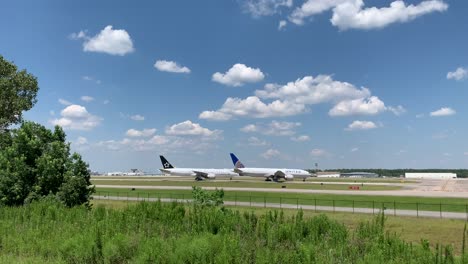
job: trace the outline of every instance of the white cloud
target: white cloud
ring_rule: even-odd
[[[293,0],[247,0],[243,3],[244,11],[248,13],[249,13],[254,17],[267,16],[275,14],[279,12],[280,8],[285,7],[291,7],[293,3]]]
[[[131,119],[135,121],[144,121],[145,119],[145,117],[141,115],[137,114],[135,115],[130,116],[130,120]]]
[[[261,154],[261,156],[265,159],[271,159],[271,158],[280,156],[280,152],[278,150],[274,149],[268,149],[267,151]]]
[[[310,76],[306,76],[293,82],[289,82],[285,85],[271,84],[266,84],[263,90],[258,90],[254,93],[260,98],[276,98],[291,101],[302,104],[315,104],[329,102],[334,102],[346,99],[355,99],[367,97],[371,95],[370,91],[366,88],[359,89],[350,83],[337,81],[333,80],[331,76],[327,75],[319,75],[316,77]]]
[[[144,130],[129,129],[126,133],[127,136],[132,137],[148,137],[154,135],[154,134],[156,131],[156,129],[154,128],[150,129],[142,129]]]
[[[85,137],[79,136],[75,142],[74,141],[75,145],[79,146],[86,145],[88,144],[88,140]]]
[[[370,90],[363,87],[359,89],[350,83],[337,81],[333,80],[331,76],[327,75],[318,75],[317,77],[309,76],[290,82],[285,85],[271,84],[266,84],[262,90],[255,90],[255,96],[250,96],[244,99],[228,97],[221,108],[215,111],[204,111],[198,117],[202,119],[223,120],[229,120],[235,117],[249,117],[260,118],[290,116],[300,114],[308,111],[308,105],[324,103],[331,103],[336,104],[334,108],[329,111],[330,115],[335,116],[341,116],[359,114],[377,114],[384,111],[389,110],[399,115],[404,109],[402,106],[387,108],[384,103],[377,96],[371,96]],[[266,100],[276,100],[270,103],[262,101],[261,99]]]
[[[223,120],[228,120],[235,116],[254,117],[259,118],[276,117],[296,115],[306,111],[305,105],[299,104],[291,103],[293,102],[276,100],[268,104],[263,103],[257,96],[251,96],[244,99],[228,97],[220,110],[214,111],[204,111],[198,117],[204,119],[209,119],[220,114],[224,118]],[[220,120],[219,118],[214,120]]]
[[[211,80],[225,85],[231,86],[235,86],[235,87],[244,85],[246,83],[255,83],[264,80],[264,75],[259,68],[252,68],[247,66],[243,64],[238,63],[234,65],[224,74],[219,72],[214,73]]]
[[[175,73],[189,73],[192,71],[187,67],[178,65],[177,63],[173,61],[159,60],[154,64],[154,67],[160,71]]]
[[[355,152],[359,150],[359,148],[355,147],[350,150],[351,152]]]
[[[82,95],[81,100],[85,102],[89,102],[94,101],[94,98],[90,96],[83,96]]]
[[[451,108],[447,107],[442,107],[441,109],[434,111],[430,113],[430,116],[434,117],[447,116],[453,115],[456,114],[456,111]]]
[[[218,135],[223,131],[217,130],[210,130],[201,126],[201,125],[197,123],[193,123],[192,121],[188,120],[185,121],[177,124],[175,124],[167,128],[166,129],[166,134],[171,135],[181,135],[202,136],[208,137],[212,136],[216,136],[215,137]]]
[[[231,119],[232,115],[228,114],[218,111],[203,111],[199,116],[200,119],[206,119],[216,121],[225,121]]]
[[[247,141],[248,143],[248,145],[253,146],[267,146],[270,144],[267,141],[259,139],[259,138],[252,136],[253,137],[249,137]]]
[[[72,33],[69,38],[76,39],[84,39],[83,48],[84,52],[97,52],[106,53],[112,55],[118,55],[122,56],[134,51],[133,43],[131,38],[127,31],[123,29],[113,29],[112,25],[108,25],[98,34],[93,37],[88,37],[85,31],[81,31],[78,33]]]
[[[281,20],[278,25],[278,30],[281,30],[286,27],[287,23],[287,21],[285,20]]]
[[[403,106],[399,105],[395,107],[389,106],[387,109],[397,116],[399,116],[405,113],[406,113],[407,110],[403,107]]]
[[[451,79],[459,81],[467,78],[468,76],[468,69],[460,67],[455,70],[455,71],[447,73],[447,79]]]
[[[60,104],[68,106],[68,105],[72,105],[72,103],[64,99],[60,98],[59,97],[58,101]]]
[[[61,111],[61,118],[52,120],[49,122],[54,125],[59,125],[65,129],[76,130],[90,130],[94,128],[100,124],[102,120],[102,118],[93,115],[88,112],[85,107],[78,105],[70,105]]]
[[[329,116],[339,116],[360,115],[375,115],[384,111],[387,109],[383,101],[381,101],[377,96],[371,96],[373,97],[342,101],[335,105],[329,112]]]
[[[290,138],[292,141],[301,142],[309,141],[310,139],[310,137],[306,135],[300,135],[302,136],[292,137]]]
[[[107,100],[107,99],[103,101],[103,104],[106,105],[110,103],[110,100]]]
[[[259,123],[255,125],[256,124],[250,124],[240,129],[243,132],[257,132],[265,135],[284,136],[289,136],[295,134],[295,133],[294,129],[302,125],[298,122],[290,122],[282,121],[284,122],[272,120],[271,123],[265,124]]]
[[[365,130],[374,129],[378,127],[374,122],[370,121],[361,121],[357,120],[348,125],[348,126],[345,130],[351,131],[358,130]]]
[[[316,148],[317,149],[313,149],[310,153],[310,155],[312,155],[314,157],[322,157],[328,155],[328,154],[325,150]]]
[[[434,12],[442,12],[448,9],[448,5],[442,1],[438,0],[433,0],[423,1],[417,5],[406,5],[404,1],[397,0],[391,3],[389,7],[378,8],[374,7],[368,8],[363,8],[364,4],[363,0],[355,0],[351,1],[347,1],[336,6],[333,10],[333,15],[331,21],[332,24],[342,30],[353,29],[376,29],[385,27],[391,24],[399,22],[400,23],[411,21],[420,16]]]
[[[330,20],[332,24],[341,30],[354,29],[363,29],[365,30],[382,28],[397,22],[402,23],[411,21],[423,15],[435,12],[442,12],[448,10],[448,5],[441,0],[427,0],[415,5],[412,4],[408,5],[403,1],[399,0],[393,2],[387,7],[364,7],[364,0],[307,0],[302,6],[295,9],[289,17],[290,21],[298,25],[304,24],[304,20],[309,17],[331,10],[333,14]]]

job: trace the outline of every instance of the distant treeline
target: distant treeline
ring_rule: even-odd
[[[352,172],[364,172],[375,173],[379,175],[380,177],[384,176],[389,177],[399,177],[405,174],[405,172],[414,173],[423,173],[427,172],[440,173],[456,173],[458,178],[468,178],[468,169],[328,169],[322,171],[336,171],[341,173]],[[316,170],[311,170],[309,171],[313,172]]]

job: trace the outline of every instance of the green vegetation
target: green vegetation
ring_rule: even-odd
[[[322,184],[312,183],[281,183],[258,181],[259,182],[249,181],[197,181],[157,181],[137,180],[133,181],[127,180],[97,180],[93,179],[91,184],[100,185],[124,185],[147,186],[194,186],[217,187],[256,188],[264,188],[281,189],[283,185],[288,188],[297,189],[331,190],[348,190],[349,186],[359,186],[360,190],[398,190],[402,188],[401,186],[371,185],[366,185],[365,183],[349,184],[338,184],[326,183]]]
[[[41,201],[21,207],[0,207],[0,225],[1,243],[0,260],[4,262],[57,263],[462,263],[468,260],[468,256],[456,256],[451,245],[436,245],[435,249],[431,248],[429,242],[423,239],[420,243],[409,243],[404,241],[396,234],[385,231],[385,221],[382,215],[369,222],[363,222],[350,229],[344,225],[323,215],[306,218],[301,210],[291,217],[280,211],[269,211],[261,215],[250,212],[242,212],[211,206],[190,206],[174,203],[137,203],[121,209],[115,209],[98,206],[94,209],[88,210],[84,207],[65,208],[61,203]],[[462,229],[458,243],[462,244]]]
[[[11,125],[21,122],[22,118],[22,112],[31,109],[36,102],[36,96],[39,89],[36,77],[28,73],[24,70],[18,71],[17,66],[6,60],[0,54],[0,133]],[[0,148],[2,144],[0,134]]]
[[[224,201],[237,201],[257,203],[267,203],[298,204],[324,206],[373,208],[378,209],[384,207],[391,211],[393,209],[401,209],[425,211],[467,212],[468,208],[468,204],[467,199],[459,198],[409,197],[411,196],[379,196],[357,195],[319,194],[293,193],[263,192],[228,191],[224,191]],[[190,190],[163,190],[137,189],[97,188],[97,195],[103,196],[103,195],[126,197],[169,198],[180,199],[192,199],[192,195]]]
[[[64,132],[60,127],[56,126],[54,131],[50,131],[40,124],[29,122],[23,122],[20,128],[14,129],[1,133],[4,139],[3,143],[0,149],[0,205],[21,205],[36,200],[45,198],[52,199],[57,199],[68,206],[87,204],[94,189],[90,187],[90,174],[88,170],[88,166],[77,153],[70,154],[70,147]]]

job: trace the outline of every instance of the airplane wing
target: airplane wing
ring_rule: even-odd
[[[209,173],[198,171],[193,171],[196,175],[196,177],[209,178],[215,178],[215,175],[213,173]]]
[[[286,176],[284,175],[286,175],[283,171],[279,170],[275,172],[274,176],[277,177],[281,177],[282,178]]]

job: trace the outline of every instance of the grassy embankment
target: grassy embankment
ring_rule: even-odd
[[[383,217],[376,217],[372,222],[362,223],[351,229],[340,223],[323,215],[311,217],[304,216],[301,211],[291,217],[283,212],[272,211],[259,215],[252,212],[242,212],[219,208],[190,206],[174,203],[168,204],[156,203],[140,203],[120,209],[107,208],[98,206],[94,209],[75,208],[69,209],[53,203],[42,203],[13,208],[0,207],[1,262],[58,263],[462,263],[462,257],[456,257],[451,246],[437,246],[434,250],[426,240],[421,243],[407,243],[397,235],[385,231]]]

